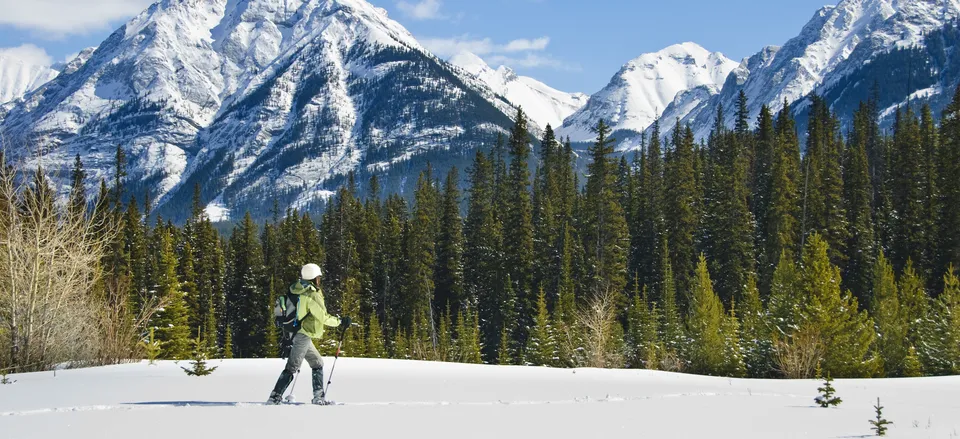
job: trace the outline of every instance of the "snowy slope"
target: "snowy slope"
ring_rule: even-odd
[[[752,439],[872,437],[867,420],[874,417],[872,405],[881,397],[885,418],[892,421],[889,438],[951,438],[960,428],[960,404],[955,396],[960,392],[960,377],[886,380],[837,380],[835,386],[844,403],[836,410],[813,407],[818,382],[725,379],[633,370],[573,370],[465,365],[382,360],[340,359],[329,395],[344,405],[324,408],[306,405],[271,407],[262,405],[283,366],[282,360],[230,360],[212,362],[220,368],[209,377],[189,378],[173,363],[141,364],[10,376],[18,382],[0,388],[0,431],[5,439],[182,438],[364,437],[379,438],[597,438],[616,437]],[[309,374],[301,376],[296,387],[296,400],[308,401],[310,396]]]
[[[48,56],[40,49],[32,46],[20,46],[22,47],[0,49],[0,104],[17,99],[41,86],[58,75],[60,73],[51,67],[52,63]]]
[[[108,174],[116,145],[123,145],[129,159],[129,193],[140,195],[148,190],[162,203],[158,209],[165,217],[181,214],[195,184],[200,184],[205,201],[221,203],[227,211],[267,210],[276,197],[282,207],[303,207],[322,200],[351,171],[383,170],[427,151],[474,147],[510,124],[511,105],[474,79],[433,56],[383,10],[361,0],[161,0],[112,34],[78,72],[53,79],[7,113],[0,127],[14,142],[51,152],[43,158],[45,165],[67,167],[73,154],[81,154],[94,182]]]
[[[836,6],[827,6],[818,11],[798,35],[779,48],[767,48],[742,63],[724,85],[721,93],[689,113],[685,121],[693,124],[698,137],[706,137],[712,124],[717,106],[722,105],[728,109],[733,108],[741,89],[748,96],[751,121],[755,119],[763,105],[768,105],[775,111],[781,109],[784,101],[794,102],[848,74],[877,54],[895,47],[910,46],[921,42],[923,34],[940,27],[960,13],[960,0],[843,0]],[[732,124],[734,116],[732,112],[727,112],[727,125]]]
[[[558,134],[571,137],[575,141],[591,140],[594,136],[591,130],[601,118],[616,130],[624,129],[640,132],[650,126],[657,117],[661,115],[680,93],[700,87],[712,94],[719,92],[724,80],[738,64],[719,53],[713,53],[694,43],[684,43],[668,47],[658,52],[643,55],[625,64],[605,88],[591,97],[586,105],[566,120]]]
[[[487,85],[495,93],[504,97],[515,106],[522,107],[528,117],[542,127],[549,125],[553,127],[560,127],[565,119],[586,104],[588,96],[582,93],[568,93],[557,90],[533,78],[518,75],[508,67],[504,66],[494,69],[475,54],[468,52],[461,52],[448,60],[453,64],[463,69]]]

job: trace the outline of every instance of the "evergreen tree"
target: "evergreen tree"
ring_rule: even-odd
[[[898,111],[894,129],[893,144],[893,192],[893,206],[896,222],[894,227],[893,246],[891,257],[895,268],[903,268],[908,258],[920,263],[921,273],[925,273],[927,254],[927,249],[931,246],[926,235],[928,228],[924,226],[930,213],[925,205],[925,200],[927,195],[926,178],[927,154],[924,148],[923,137],[932,135],[927,127],[921,128],[921,123],[909,107],[903,113]],[[932,125],[932,121],[928,120],[926,124]]]
[[[614,151],[614,140],[609,138],[610,128],[601,120],[596,127],[597,139],[590,148],[591,160],[588,169],[589,176],[587,182],[584,200],[584,215],[583,242],[586,258],[586,266],[589,270],[589,290],[593,292],[608,291],[620,294],[626,285],[626,277],[627,247],[629,243],[629,234],[623,211],[614,192],[615,176],[613,163],[609,157]]]
[[[956,233],[960,228],[960,87],[958,87],[954,97],[943,113],[941,127],[941,144],[938,150],[938,185],[940,197],[940,223],[938,228],[939,234],[937,239],[939,250],[939,260],[937,266],[937,272],[943,272],[951,264],[960,265],[960,233]]]
[[[866,104],[862,104],[854,117],[854,124],[847,147],[844,162],[844,198],[848,216],[847,220],[850,228],[849,240],[847,245],[849,260],[843,273],[844,285],[851,290],[861,304],[869,304],[871,300],[869,296],[871,267],[876,253],[872,207],[873,189],[869,174],[868,149],[869,135],[872,123],[869,118],[870,112]]]
[[[675,282],[679,291],[689,291],[689,280],[692,275],[695,263],[695,241],[699,220],[700,193],[697,183],[695,167],[696,158],[694,134],[689,125],[683,127],[682,132],[678,122],[674,135],[673,151],[666,166],[665,211],[667,238],[670,244],[670,259],[673,263],[676,275]]]
[[[830,262],[827,242],[815,233],[810,238],[805,248],[803,260],[802,291],[806,303],[802,315],[803,324],[810,325],[819,335],[823,348],[823,357],[822,364],[826,372],[843,377],[871,377],[876,371],[876,363],[870,352],[875,337],[872,321],[866,312],[859,312],[857,301],[849,292],[841,293],[839,268]]]
[[[801,221],[802,237],[803,243],[814,233],[819,234],[826,242],[830,252],[830,260],[833,264],[843,267],[846,263],[846,248],[848,237],[847,215],[843,202],[842,159],[843,143],[839,134],[839,123],[835,115],[831,113],[825,101],[817,96],[813,96],[809,119],[806,153],[803,162],[803,188],[802,193],[803,213]]]
[[[640,244],[638,261],[639,267],[640,280],[643,284],[653,287],[658,293],[664,280],[659,278],[661,271],[658,266],[662,260],[663,249],[661,245],[665,237],[665,191],[663,155],[659,120],[655,120],[653,125],[650,139],[641,170],[642,174],[641,198],[642,215],[637,215],[636,219],[641,222],[634,228],[639,235]],[[603,138],[609,145],[609,150],[603,154],[612,154],[615,139],[605,139],[608,133],[602,133]],[[597,158],[594,154],[594,167],[590,171],[601,169],[596,163]],[[609,162],[605,161],[602,166],[610,166]],[[588,192],[590,189],[590,180],[588,180]],[[603,172],[611,172],[605,168]],[[594,146],[595,151],[599,146]],[[602,145],[605,149],[608,145]],[[607,161],[606,156],[602,158]]]
[[[529,156],[530,150],[526,116],[521,108],[517,113],[509,141],[510,165],[505,187],[505,202],[503,217],[504,269],[513,281],[513,288],[516,294],[517,322],[507,322],[517,329],[511,332],[521,347],[525,342],[527,330],[532,324],[533,314],[532,270],[533,262],[533,244],[532,211],[530,188]]]
[[[471,187],[468,205],[468,212],[464,229],[465,241],[464,262],[464,278],[467,296],[478,304],[482,338],[485,342],[484,358],[489,362],[495,357],[497,340],[504,322],[500,319],[500,290],[499,286],[501,269],[502,226],[496,215],[495,196],[495,185],[493,163],[478,150],[470,173]]]
[[[188,376],[206,376],[211,374],[219,367],[209,367],[207,364],[210,349],[207,342],[202,340],[198,332],[197,338],[192,341],[193,348],[191,357],[192,361],[191,363],[192,367],[190,368],[181,367]]]
[[[876,420],[870,420],[869,423],[873,426],[872,428],[876,433],[877,436],[885,436],[888,429],[886,426],[894,423],[883,418],[882,412],[883,408],[880,404],[880,398],[877,399],[877,404],[874,406],[876,414]]]
[[[750,278],[743,294],[743,300],[740,308],[741,336],[741,343],[743,350],[744,365],[747,376],[758,378],[767,378],[773,375],[774,367],[772,362],[773,352],[772,336],[768,323],[770,316],[764,308],[760,298],[760,294],[755,276]]]
[[[665,354],[677,358],[686,358],[686,346],[688,339],[685,332],[680,310],[677,303],[677,290],[673,281],[674,277],[672,267],[672,262],[666,256],[662,265],[664,272],[662,277],[664,281],[661,297],[662,311],[661,315],[662,321],[659,326],[661,330],[659,337],[665,347]],[[692,303],[692,297],[687,297],[684,303]],[[669,247],[665,243],[664,248]],[[668,250],[665,254],[669,254]],[[688,282],[692,285],[692,281]]]
[[[842,399],[835,396],[835,389],[832,384],[833,380],[829,373],[827,373],[825,378],[818,372],[818,377],[824,379],[824,384],[816,390],[821,394],[815,398],[815,402],[823,408],[836,407],[842,403]]]
[[[960,281],[951,265],[943,278],[944,286],[943,291],[934,303],[930,313],[922,322],[918,352],[925,371],[935,375],[948,375],[960,373]]]
[[[262,358],[266,356],[266,339],[267,327],[270,323],[270,313],[272,305],[269,301],[269,293],[263,289],[264,270],[262,249],[258,238],[257,226],[248,212],[241,223],[233,229],[229,244],[230,258],[228,269],[228,320],[233,329],[233,346],[234,354],[246,358]]]
[[[907,335],[908,324],[902,311],[893,270],[882,250],[875,264],[873,279],[871,313],[875,323],[878,336],[878,344],[886,375],[893,377],[902,375],[909,342]]]
[[[87,204],[85,182],[87,175],[79,154],[75,157],[74,167],[71,173],[71,189],[69,203],[71,213],[75,215],[82,215],[86,213],[87,209]]]
[[[368,326],[365,332],[367,337],[364,344],[366,348],[365,358],[388,358],[388,354],[385,345],[382,327],[376,313],[371,314]]]
[[[690,335],[690,359],[693,373],[712,375],[724,375],[732,372],[730,365],[741,360],[735,358],[730,358],[731,351],[730,342],[738,337],[738,333],[731,337],[723,331],[735,329],[724,322],[727,318],[719,298],[714,291],[705,257],[701,255],[694,277],[691,282],[692,290],[690,309],[687,320],[687,328]]]
[[[538,296],[537,307],[537,313],[533,327],[530,333],[525,351],[526,363],[535,366],[550,366],[554,365],[557,355],[554,336],[549,314],[547,309],[545,293],[541,290]]]
[[[443,196],[437,245],[436,292],[435,307],[460,309],[468,304],[464,296],[464,273],[463,262],[464,246],[463,225],[460,213],[459,173],[454,166],[447,176]]]
[[[172,238],[167,229],[159,225],[156,234],[159,241],[158,268],[155,279],[156,293],[164,302],[163,310],[156,315],[154,325],[157,329],[157,338],[161,346],[161,356],[166,359],[180,360],[188,358],[190,354],[190,331],[188,319],[188,313],[183,292],[180,289],[176,271],[176,257],[173,246]]]
[[[415,194],[415,203],[413,217],[405,234],[405,284],[400,312],[401,322],[414,343],[410,346],[416,351],[424,347],[416,345],[423,342],[425,336],[432,352],[435,345],[434,317],[432,310],[432,302],[434,295],[434,269],[436,261],[435,239],[437,203],[436,192],[430,170],[421,173]]]

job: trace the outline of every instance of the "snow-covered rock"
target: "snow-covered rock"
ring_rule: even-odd
[[[385,11],[362,0],[161,0],[116,31],[75,71],[52,80],[7,111],[0,128],[30,156],[41,147],[45,166],[66,168],[74,154],[81,154],[94,182],[109,175],[116,146],[122,145],[129,159],[129,193],[139,196],[149,190],[165,216],[177,219],[197,184],[204,198],[226,217],[244,210],[266,211],[276,198],[282,207],[320,202],[349,173],[384,169],[428,151],[474,148],[510,124],[511,105],[478,80],[428,53],[406,29],[388,17]]]
[[[567,119],[558,134],[571,137],[575,141],[587,141],[594,137],[592,130],[600,119],[604,120],[615,130],[627,130],[641,132],[647,128],[661,115],[680,93],[702,87],[701,91],[713,94],[718,93],[724,81],[737,64],[720,53],[712,52],[694,43],[689,42],[668,47],[658,52],[643,55],[625,64],[605,88],[591,97],[586,105]]]
[[[565,119],[586,104],[588,97],[585,93],[568,93],[557,90],[533,78],[518,75],[508,67],[504,66],[494,69],[478,56],[469,52],[461,52],[448,60],[453,64],[465,70],[488,86],[495,93],[504,97],[515,106],[522,107],[527,116],[541,128],[550,125],[555,128],[560,127]]]

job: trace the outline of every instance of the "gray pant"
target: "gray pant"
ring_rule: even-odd
[[[309,336],[299,333],[295,335],[292,344],[292,348],[285,368],[290,374],[294,374],[299,371],[303,361],[306,360],[312,369],[323,369],[323,360],[320,354],[314,345],[312,340]]]

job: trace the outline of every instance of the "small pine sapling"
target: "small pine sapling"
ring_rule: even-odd
[[[206,376],[212,374],[218,367],[213,367],[211,368],[207,366],[208,352],[210,349],[205,342],[201,340],[199,333],[198,332],[198,337],[193,341],[194,349],[193,348],[192,368],[188,369],[188,368],[181,367],[188,376]]]
[[[12,384],[16,382],[15,380],[11,380],[8,378],[7,371],[5,368],[4,370],[0,371],[0,384],[5,385]]]
[[[155,339],[154,334],[154,328],[150,328],[148,339],[140,342],[140,345],[143,349],[147,359],[150,365],[154,365],[161,352],[161,346],[159,342]]]
[[[835,407],[842,403],[842,399],[835,396],[835,389],[832,385],[833,379],[828,372],[824,379],[821,372],[817,374],[824,380],[824,385],[816,390],[821,394],[815,398],[815,402],[823,408]],[[818,373],[819,371],[819,365],[818,367]]]
[[[867,421],[874,427],[870,428],[875,431],[877,436],[885,436],[888,429],[886,426],[894,423],[883,418],[882,413],[883,408],[880,404],[880,400],[878,397],[877,403],[874,407],[876,412],[876,419]]]

